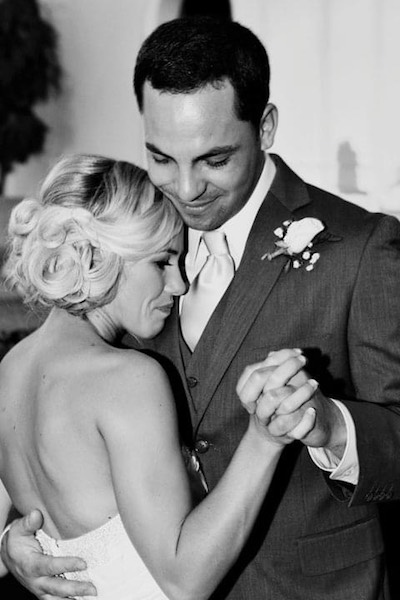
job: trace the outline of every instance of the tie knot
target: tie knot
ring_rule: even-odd
[[[210,254],[213,255],[229,254],[229,251],[227,243],[226,236],[224,232],[220,230],[210,231],[204,232],[202,236],[205,244]]]

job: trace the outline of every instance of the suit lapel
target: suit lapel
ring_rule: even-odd
[[[186,389],[186,381],[184,364],[182,358],[180,344],[179,306],[179,302],[176,298],[171,316],[166,321],[165,327],[159,335],[155,338],[146,342],[146,347],[157,352],[156,353],[167,359],[178,371],[183,383]]]
[[[278,157],[272,156],[277,166],[277,173],[270,190],[256,218],[249,236],[241,263],[231,284],[211,317],[187,366],[187,374],[191,371],[202,374],[201,396],[195,400],[197,412],[202,413],[207,407],[218,385],[232,360],[283,270],[285,262],[281,260],[261,260],[262,255],[275,248],[276,236],[273,231],[286,220],[294,217],[292,212],[310,201],[304,184]]]

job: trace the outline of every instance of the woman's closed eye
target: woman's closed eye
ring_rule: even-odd
[[[157,164],[162,164],[160,165],[167,164],[168,164],[169,160],[167,157],[161,155],[157,155],[151,154],[152,160]]]
[[[154,263],[159,269],[164,270],[166,267],[171,266],[172,266],[171,257],[170,255],[166,255],[163,257],[157,258],[154,262]]]

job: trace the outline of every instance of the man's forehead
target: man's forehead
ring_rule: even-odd
[[[238,120],[234,107],[234,94],[232,86],[218,89],[211,86],[189,93],[172,93],[154,89],[147,83],[144,95],[143,112],[144,128],[147,141],[157,144],[157,139],[166,141],[173,136],[188,142],[197,140],[201,137],[216,138],[214,143],[221,144],[221,136],[225,136],[232,128],[237,128]]]
[[[233,109],[235,97],[235,92],[230,82],[226,81],[217,86],[210,84],[195,90],[187,92],[173,92],[154,88],[147,80],[144,85],[143,102],[143,115],[146,116],[146,113],[157,111],[157,109],[165,109],[197,113],[200,110],[215,109],[217,104],[219,109],[229,113]]]

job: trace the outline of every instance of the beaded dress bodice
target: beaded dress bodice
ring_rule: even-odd
[[[62,577],[78,580],[89,580],[96,586],[98,594],[98,600],[168,600],[154,579],[134,547],[127,534],[118,514],[102,526],[88,533],[76,538],[64,540],[55,539],[46,534],[43,530],[38,530],[35,535],[44,552],[52,556],[75,556],[84,559],[88,567],[86,571],[66,573]],[[93,597],[86,597],[88,600]]]

